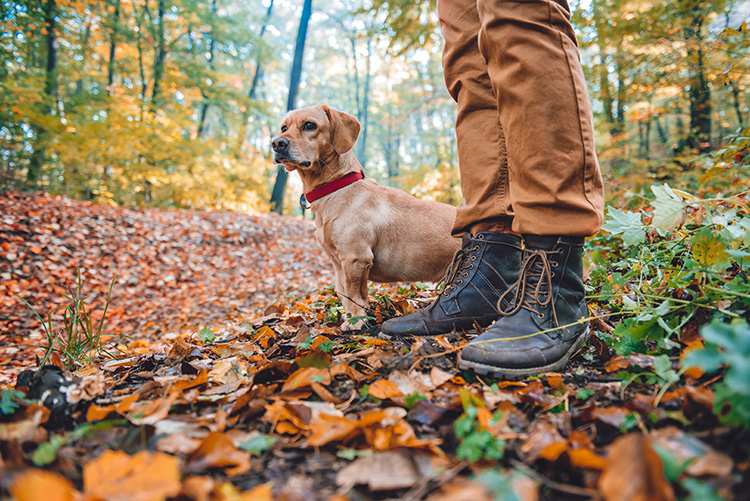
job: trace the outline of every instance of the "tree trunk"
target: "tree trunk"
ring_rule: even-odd
[[[367,49],[365,68],[365,77],[362,100],[361,115],[360,119],[361,125],[361,132],[358,144],[358,158],[363,166],[366,164],[367,158],[366,144],[367,142],[369,126],[369,106],[370,94],[371,72],[372,46],[372,39],[369,34],[366,45]]]
[[[157,48],[154,59],[153,68],[153,83],[151,101],[152,110],[156,110],[160,98],[161,86],[161,82],[164,72],[164,67],[166,56],[166,48],[164,24],[164,17],[166,8],[165,4],[167,0],[158,0],[158,10],[157,17],[158,21],[157,32]]]
[[[736,81],[732,80],[729,83],[732,92],[733,100],[733,105],[736,116],[740,129],[744,129],[744,119],[743,114],[741,110],[741,100],[740,89]]]
[[[107,93],[110,94],[114,79],[115,58],[116,56],[117,40],[119,27],[120,9],[121,0],[114,0],[114,5],[115,9],[112,18],[112,29],[110,41],[108,66],[107,81]]]
[[[287,104],[287,111],[295,110],[297,97],[302,71],[305,43],[310,19],[312,12],[312,0],[304,0],[296,42],[293,62],[291,70],[289,90]],[[283,207],[285,190],[288,174],[283,166],[277,166],[277,171],[270,202],[271,202],[272,210],[280,214],[283,212]]]
[[[144,116],[144,111],[148,84],[146,79],[143,52],[142,36],[143,28],[143,11],[138,9],[134,3],[134,8],[137,12],[136,13],[137,30],[136,37],[136,43],[138,58],[138,64],[140,83],[141,87],[140,92],[140,120],[142,123]]]
[[[711,94],[705,72],[702,29],[705,19],[703,12],[693,12],[690,24],[685,29],[685,35],[687,46],[688,67],[690,72],[690,76],[688,92],[690,107],[690,128],[687,140],[688,145],[702,152],[709,151],[711,147]]]
[[[55,102],[57,98],[57,64],[56,41],[56,23],[57,9],[56,0],[47,0],[44,9],[44,16],[46,32],[46,67],[44,93],[45,100],[42,108],[43,114],[49,114],[55,108],[50,104]],[[35,186],[38,181],[45,158],[45,144],[47,133],[42,127],[36,127],[36,141],[27,172],[27,181]]]
[[[263,76],[263,63],[261,51],[258,49],[255,64],[255,71],[247,96],[250,101],[255,100],[259,84]],[[239,131],[235,148],[235,157],[239,158],[247,131],[247,123],[250,113],[247,107],[242,114]],[[259,33],[259,41],[262,41],[272,16],[274,4],[274,0],[271,0],[267,9],[265,17]]]
[[[210,104],[206,94],[203,90],[201,90],[203,101],[201,105],[199,116],[199,122],[196,134],[198,138],[202,138],[205,131],[205,124],[208,110]],[[209,49],[207,57],[209,67],[212,71],[214,68],[215,34],[212,26],[209,36]],[[212,20],[217,14],[217,0],[212,0],[210,9]]]

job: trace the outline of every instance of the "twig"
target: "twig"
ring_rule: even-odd
[[[562,483],[551,480],[517,460],[512,460],[511,462],[517,469],[522,470],[525,474],[546,486],[554,490],[578,496],[593,498],[597,496],[597,492],[595,490]]]

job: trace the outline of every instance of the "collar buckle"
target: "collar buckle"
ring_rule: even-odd
[[[307,210],[311,208],[311,204],[307,199],[304,193],[300,196],[299,203],[302,210]]]

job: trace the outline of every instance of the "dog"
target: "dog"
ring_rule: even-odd
[[[331,260],[335,273],[335,289],[347,315],[341,327],[345,332],[364,328],[368,296],[368,280],[379,282],[439,281],[461,245],[460,240],[450,235],[456,214],[456,208],[443,203],[420,200],[401,190],[382,186],[369,179],[364,179],[362,168],[353,151],[360,129],[360,122],[350,114],[322,105],[298,109],[288,113],[281,124],[280,133],[271,140],[275,163],[283,165],[288,172],[297,171],[302,181],[305,192],[301,202],[308,203],[315,217],[315,237]]]

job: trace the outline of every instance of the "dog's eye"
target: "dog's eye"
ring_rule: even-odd
[[[308,121],[303,124],[303,130],[312,131],[310,130],[314,130],[318,127],[317,126],[315,123],[311,122]]]
[[[285,133],[288,129],[288,127],[286,125],[282,125],[280,130],[281,130],[282,133]]]

